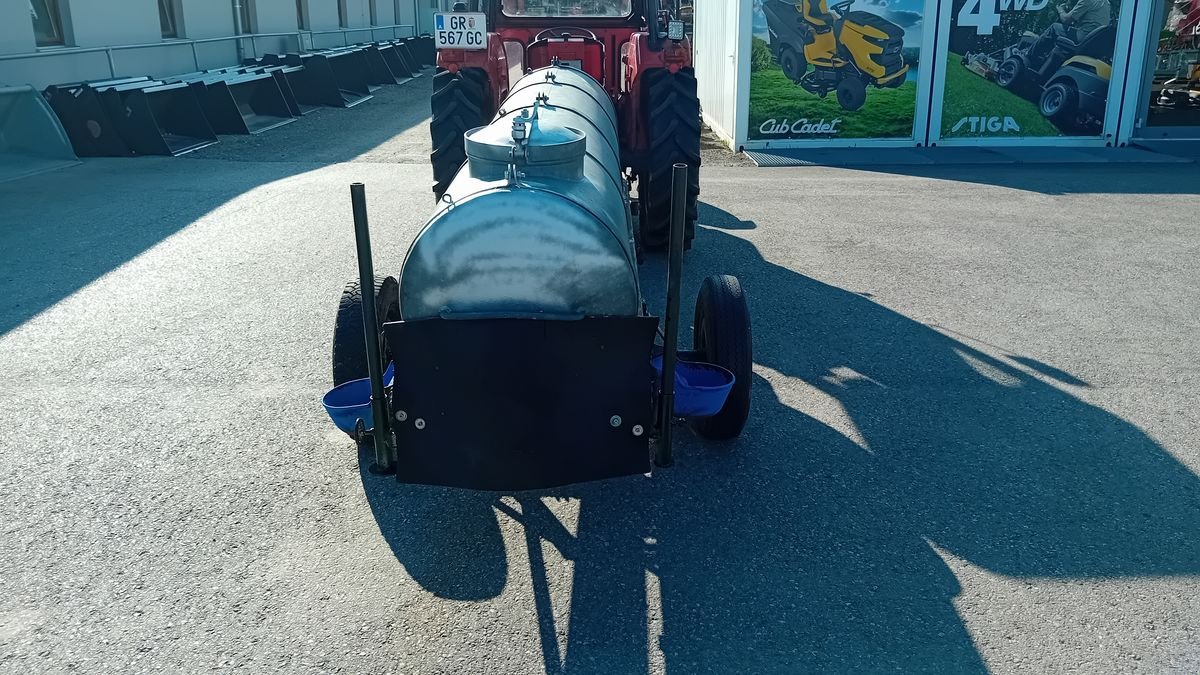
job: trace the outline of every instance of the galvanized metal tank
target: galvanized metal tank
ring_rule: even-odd
[[[436,212],[412,244],[400,275],[401,312],[405,320],[438,317],[572,318],[586,316],[636,316],[642,310],[628,189],[621,171],[616,112],[600,84],[579,70],[553,66],[533,71],[517,82],[492,123],[466,133],[467,162],[449,187]]]

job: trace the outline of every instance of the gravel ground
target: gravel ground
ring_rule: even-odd
[[[185,158],[103,159],[0,187],[0,672],[177,673],[219,670],[370,673],[1200,672],[1200,330],[1200,245],[1194,207],[1200,175],[1194,167],[933,167],[893,173],[831,169],[705,168],[700,231],[684,277],[689,298],[709,272],[737,273],[749,292],[755,332],[754,410],[743,438],[728,447],[710,447],[683,433],[677,465],[669,471],[544,493],[497,495],[400,486],[364,472],[352,446],[323,416],[333,312],[343,281],[355,274],[347,184],[368,184],[378,269],[393,272],[430,211],[421,80],[348,111],[325,111],[257,139],[231,139]],[[648,296],[661,297],[662,261],[642,266]]]

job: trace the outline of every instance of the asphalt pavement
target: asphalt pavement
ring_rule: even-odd
[[[318,401],[330,384],[330,341],[337,296],[355,270],[348,185],[366,182],[378,270],[393,273],[433,208],[425,144],[428,76],[349,110],[325,110],[261,137],[232,139],[184,158],[93,159],[73,168],[0,185],[0,673],[183,673],[211,671],[385,673],[796,673],[804,672],[1193,673],[1200,671],[1200,350],[1200,170],[1193,166],[933,166],[874,171],[827,168],[755,169],[713,150],[702,173],[701,226],[685,272],[685,309],[707,273],[736,273],[750,296],[755,344],[754,411],[740,441],[712,447],[683,432],[676,466],[652,475],[510,496],[410,487],[367,473],[351,442],[331,426]],[[654,259],[641,268],[652,304],[661,304],[663,264]]]

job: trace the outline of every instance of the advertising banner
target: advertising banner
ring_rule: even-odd
[[[971,138],[1101,136],[1107,102],[1117,33],[1116,25],[1122,0],[1069,0],[1056,4],[1051,0],[953,0],[949,4],[949,40],[945,82],[942,99],[941,138]]]
[[[913,134],[921,51],[925,0],[849,0],[841,2],[822,0],[754,0],[749,113],[749,140],[911,138]]]

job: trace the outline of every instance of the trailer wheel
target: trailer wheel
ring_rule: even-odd
[[[471,129],[487,124],[493,115],[490,86],[486,71],[476,68],[466,68],[454,73],[439,68],[433,79],[433,91],[431,99],[432,117],[430,129],[433,150],[430,157],[434,176],[433,191],[436,199],[440,199],[465,161],[464,134]]]
[[[340,299],[334,329],[332,353],[332,366],[333,384],[337,386],[353,380],[367,378],[369,374],[364,334],[364,320],[361,306],[362,292],[358,278],[347,283]],[[393,277],[376,276],[374,292],[377,316],[381,324],[377,329],[382,332],[382,323],[400,320],[398,281]],[[380,342],[384,355],[384,367],[391,358],[385,343]]]
[[[672,169],[675,162],[689,165],[687,195],[685,247],[689,247],[694,237],[699,190],[700,142],[700,105],[697,93],[697,82],[693,68],[684,68],[674,74],[663,68],[650,70],[641,75],[644,123],[647,131],[647,158],[643,170],[638,175],[638,190],[640,206],[640,229],[643,245],[650,250],[664,250],[669,243]]]
[[[701,353],[706,361],[726,368],[735,375],[736,381],[722,410],[715,416],[690,419],[689,423],[698,434],[707,439],[726,440],[737,437],[741,432],[749,416],[752,382],[752,342],[750,317],[746,299],[738,278],[728,275],[712,275],[704,280],[697,300],[694,324],[694,350]]]

